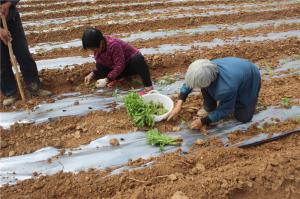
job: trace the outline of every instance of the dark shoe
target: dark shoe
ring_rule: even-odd
[[[6,106],[10,106],[14,104],[18,99],[18,96],[16,95],[12,95],[14,96],[10,96],[3,100],[3,105]]]

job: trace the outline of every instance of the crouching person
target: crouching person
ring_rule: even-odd
[[[137,49],[133,47],[129,44],[119,39],[108,36],[103,36],[100,30],[93,28],[89,28],[85,30],[82,39],[83,49],[91,50],[94,54],[96,62],[96,69],[89,74],[85,77],[85,83],[88,84],[90,83],[92,79],[98,79],[95,86],[99,88],[107,86],[109,87],[113,87],[119,82],[123,82],[125,78],[136,74],[140,76],[142,80],[144,86],[143,90],[138,93],[141,95],[143,95],[154,89],[153,88],[152,83],[150,75],[149,68],[145,61],[144,57]]]
[[[259,70],[254,64],[247,60],[234,57],[226,57],[228,58],[223,58],[211,60],[203,59],[197,60],[190,65],[185,76],[185,82],[181,88],[178,102],[172,111],[169,115],[168,120],[172,118],[180,112],[182,104],[191,92],[193,88],[200,88],[203,98],[203,109],[199,111],[202,116],[191,123],[191,128],[196,129],[201,129],[202,127],[218,121],[228,116],[229,114],[234,113],[235,118],[239,121],[245,123],[251,121],[256,109],[256,105],[260,89],[261,81]]]

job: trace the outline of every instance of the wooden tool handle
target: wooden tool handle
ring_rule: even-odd
[[[20,74],[19,70],[17,66],[17,62],[13,52],[11,41],[8,41],[8,46],[10,58],[12,65],[15,71],[15,74],[19,90],[19,91],[21,95],[22,100],[24,101],[26,100],[23,88],[22,87],[20,79]],[[8,31],[7,23],[6,20],[5,16],[1,14],[2,23],[5,30]]]

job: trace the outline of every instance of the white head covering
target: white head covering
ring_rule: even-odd
[[[218,68],[216,64],[211,61],[207,59],[199,59],[190,64],[185,76],[185,81],[188,87],[193,88],[204,88],[209,86],[217,77],[218,72]]]

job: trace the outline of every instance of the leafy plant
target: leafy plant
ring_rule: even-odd
[[[286,97],[283,97],[282,100],[282,105],[285,107],[289,107],[290,98]]]
[[[150,127],[154,126],[154,115],[161,115],[167,112],[162,105],[163,104],[157,104],[152,102],[150,103],[145,103],[142,98],[143,97],[139,96],[136,92],[130,92],[129,94],[124,97],[124,100],[125,106],[127,110],[128,115],[131,117],[132,121],[135,126],[140,128],[146,126],[150,126]]]
[[[151,110],[151,113],[154,115],[162,115],[166,113],[167,113],[167,111],[164,107],[162,103],[155,103],[151,101],[152,102],[148,103],[149,106]]]
[[[169,76],[164,76],[161,80],[160,79],[158,83],[161,85],[169,85],[175,82],[177,80],[173,77]]]
[[[154,118],[152,114],[151,116],[151,111],[150,109],[138,94],[134,92],[130,92],[129,94],[125,96],[124,100],[125,106],[127,110],[128,115],[130,116],[134,125],[138,127],[144,127],[145,125],[149,126],[153,126],[154,124]]]
[[[168,136],[164,134],[162,134],[156,129],[151,129],[153,130],[149,130],[146,135],[148,144],[154,145],[158,145],[159,146],[161,151],[164,151],[164,146],[169,145],[177,145],[181,143],[182,142],[182,138],[179,137],[175,138]]]

